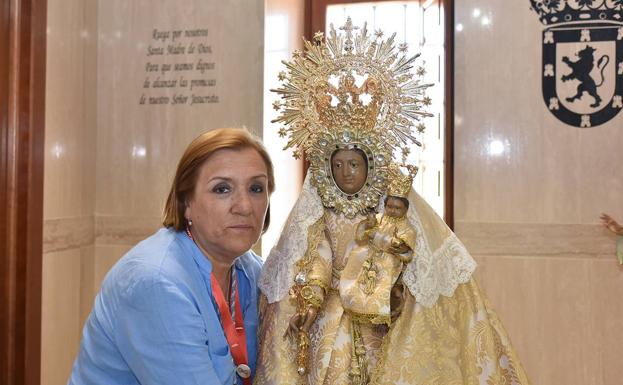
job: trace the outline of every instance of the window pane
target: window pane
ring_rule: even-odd
[[[270,209],[271,223],[268,230],[262,237],[262,257],[266,258],[270,250],[277,241],[284,223],[299,194],[302,178],[302,166],[300,161],[294,160],[291,150],[283,151],[286,140],[278,136],[278,131],[281,126],[270,122],[279,115],[273,108],[273,102],[279,100],[279,96],[269,90],[280,87],[282,83],[278,79],[278,72],[286,70],[281,60],[290,60],[294,49],[302,49],[302,42],[300,37],[303,33],[303,13],[301,5],[293,2],[285,2],[269,0],[266,3],[264,57],[264,71],[263,142],[269,153],[273,162],[276,184],[276,189],[271,198],[271,205]]]

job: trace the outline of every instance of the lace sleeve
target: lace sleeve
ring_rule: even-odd
[[[303,185],[303,189],[284,226],[278,242],[269,254],[264,265],[259,283],[262,293],[266,296],[269,303],[277,302],[286,297],[294,281],[295,264],[302,258],[307,249],[308,229],[321,218],[324,212],[324,208],[315,188],[309,183],[310,174],[308,174]]]

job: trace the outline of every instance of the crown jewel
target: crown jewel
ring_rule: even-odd
[[[596,20],[607,21],[623,22],[623,0],[530,0],[532,9],[539,14],[541,22],[546,25],[580,21],[592,21]]]
[[[389,168],[389,175],[390,181],[388,185],[388,190],[387,195],[397,197],[407,198],[412,186],[413,180],[419,169],[413,165],[400,165],[408,170],[406,175],[402,173],[399,166],[393,163]]]
[[[422,83],[423,71],[411,72],[418,55],[407,57],[406,44],[395,44],[395,34],[384,40],[379,32],[369,36],[365,23],[361,28],[354,27],[349,17],[345,25],[339,28],[339,34],[331,24],[328,38],[319,32],[314,35],[313,41],[305,41],[305,53],[295,52],[291,61],[285,63],[288,72],[278,75],[284,83],[280,88],[272,90],[281,96],[282,101],[274,105],[280,114],[273,122],[283,123],[286,127],[280,129],[280,136],[289,136],[286,148],[296,148],[294,156],[306,155],[310,161],[312,183],[316,186],[325,206],[332,207],[348,216],[353,216],[369,207],[374,207],[387,188],[387,168],[397,150],[401,150],[404,159],[413,145],[420,145],[414,134],[416,121],[431,115],[423,110],[430,102],[424,91],[432,85]],[[331,154],[337,149],[356,149],[364,152],[368,166],[367,180],[362,190],[354,194],[346,194],[337,187],[332,177],[330,164]],[[419,134],[424,130],[421,122],[416,129]]]

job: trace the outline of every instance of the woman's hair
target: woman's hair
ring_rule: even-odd
[[[275,188],[273,165],[267,152],[261,141],[244,129],[234,128],[222,128],[206,132],[194,139],[189,145],[179,161],[164,210],[163,219],[163,225],[167,228],[171,227],[178,231],[185,229],[186,223],[184,214],[188,200],[192,198],[198,178],[200,168],[216,151],[224,149],[240,149],[251,148],[256,150],[264,161],[267,171],[268,182],[267,187],[269,194],[273,192]],[[263,231],[267,229],[270,221],[269,210],[264,221]]]

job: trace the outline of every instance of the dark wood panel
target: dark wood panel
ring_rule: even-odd
[[[444,122],[445,132],[445,170],[445,211],[444,220],[451,229],[454,229],[454,35],[455,31],[454,24],[454,0],[442,0],[442,5],[444,9],[445,43],[445,118]]]
[[[0,214],[0,257],[0,374],[0,383],[7,383],[8,373],[11,363],[7,348],[9,343],[8,339],[11,335],[10,330],[9,314],[10,282],[7,278],[10,273],[9,259],[7,255],[8,249],[8,224],[9,214],[5,202],[9,203],[7,198],[8,182],[8,175],[7,171],[8,165],[8,98],[9,92],[8,88],[9,46],[9,2],[3,1],[0,5],[0,200],[2,207]]]
[[[0,206],[0,245],[1,249],[0,276],[0,309],[0,383],[8,385],[34,385],[40,383],[41,297],[44,137],[45,66],[46,56],[46,0],[11,0],[2,2],[0,9],[0,110]]]

